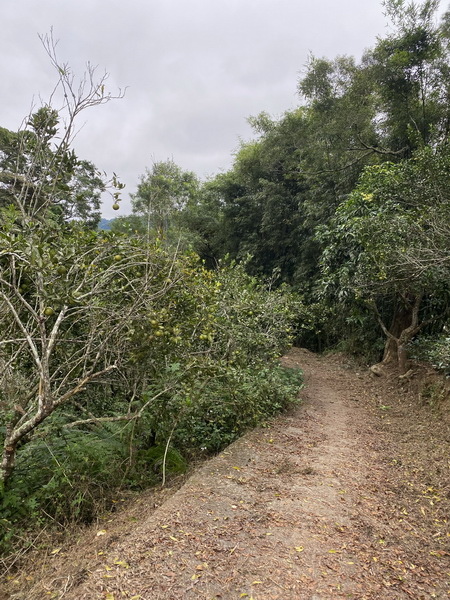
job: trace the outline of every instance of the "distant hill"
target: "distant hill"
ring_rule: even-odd
[[[112,220],[112,219],[107,220],[109,219],[102,218],[99,223],[98,225],[98,229],[103,230],[109,230],[110,228],[110,224]]]

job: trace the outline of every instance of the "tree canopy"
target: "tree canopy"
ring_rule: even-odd
[[[356,329],[363,326],[368,331],[382,331],[398,340],[401,332],[408,330],[408,340],[433,319],[443,327],[446,319],[448,250],[447,173],[450,72],[450,33],[448,12],[437,22],[438,1],[429,0],[419,3],[388,0],[383,5],[392,27],[359,61],[342,55],[333,59],[311,57],[298,87],[303,103],[274,121],[265,113],[249,119],[256,138],[242,144],[229,171],[206,183],[199,200],[219,234],[209,236],[216,259],[226,255],[245,262],[252,273],[269,278],[275,270],[280,280],[293,285],[311,304],[322,303],[325,317],[319,328],[334,333],[326,338],[332,343],[347,335],[349,322]],[[336,311],[336,306],[345,300],[346,311]]]

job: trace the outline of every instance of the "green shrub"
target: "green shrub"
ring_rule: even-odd
[[[124,431],[116,425],[89,430],[69,430],[47,439],[37,438],[21,453],[14,473],[3,493],[0,509],[0,551],[8,549],[16,536],[24,537],[27,530],[33,530],[49,522],[64,526],[71,522],[88,523],[95,517],[111,507],[119,491],[125,489],[142,489],[158,482],[161,475],[165,447],[160,446],[145,448],[143,444],[135,445],[130,454],[131,431]],[[167,473],[179,473],[185,470],[186,462],[177,450],[169,447],[166,458],[165,469]]]
[[[241,368],[224,362],[215,366],[215,375],[206,380],[197,379],[177,395],[167,396],[160,396],[150,409],[146,419],[149,427],[159,430],[158,441],[162,444],[171,434],[174,446],[184,453],[196,454],[200,451],[211,453],[219,451],[249,429],[267,421],[271,417],[298,401],[298,392],[302,384],[302,371],[283,368],[278,365],[261,365]]]
[[[59,365],[70,365],[88,328],[104,330],[119,324],[123,314],[128,319],[117,335],[117,346],[106,350],[105,357],[114,361],[118,368],[101,380],[91,382],[74,397],[74,401],[60,406],[18,447],[16,466],[3,491],[0,518],[4,550],[13,546],[27,529],[51,523],[62,527],[69,522],[88,522],[109,506],[118,490],[146,488],[161,479],[163,462],[165,474],[185,469],[185,458],[203,452],[217,452],[250,428],[262,423],[296,401],[302,375],[279,367],[278,358],[292,342],[294,325],[304,308],[298,298],[286,288],[271,290],[246,273],[240,265],[224,266],[216,272],[206,270],[194,255],[171,256],[159,247],[145,250],[154,262],[145,269],[132,264],[121,267],[124,284],[111,290],[111,297],[97,299],[100,309],[108,303],[119,308],[115,313],[115,321],[89,322],[93,317],[86,311],[86,321],[80,318],[63,333],[55,352],[55,381],[62,381],[66,374]],[[32,371],[29,363],[17,364],[13,392],[18,399],[32,387],[29,381]],[[113,239],[125,256],[125,241],[100,234],[108,245]],[[126,313],[134,294],[140,295],[135,311]],[[14,414],[4,417],[3,425],[14,418]],[[140,285],[139,277],[147,277],[147,285]]]
[[[218,452],[249,429],[266,422],[267,420],[296,402],[302,381],[302,371],[292,371],[279,366],[243,369],[225,369],[222,377],[205,386],[181,418],[177,427],[174,442],[179,447],[194,452],[200,450],[208,452]]]
[[[432,364],[434,368],[442,372],[447,376],[450,376],[450,337],[447,333],[436,336],[422,336],[417,338],[411,345],[411,356],[416,359],[426,361]]]

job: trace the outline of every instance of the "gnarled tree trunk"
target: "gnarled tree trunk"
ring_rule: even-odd
[[[400,375],[406,374],[408,367],[408,358],[407,345],[419,331],[424,324],[419,322],[419,312],[422,299],[422,295],[402,297],[403,303],[396,308],[389,330],[382,321],[378,311],[376,310],[378,320],[387,338],[385,346],[382,364],[387,365],[393,364],[397,366]]]

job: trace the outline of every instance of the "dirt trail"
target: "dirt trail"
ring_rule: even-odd
[[[155,509],[141,504],[139,509],[121,515],[118,522],[101,524],[87,532],[73,547],[50,558],[33,589],[11,596],[17,598],[173,600],[232,600],[242,598],[258,600],[410,599],[449,598],[449,532],[445,516],[449,503],[442,469],[448,474],[443,438],[436,441],[435,474],[425,473],[434,480],[424,480],[425,466],[419,450],[430,453],[430,436],[422,434],[427,423],[433,430],[432,418],[410,408],[407,419],[416,418],[417,436],[409,439],[405,413],[407,399],[395,405],[387,390],[380,391],[365,372],[358,372],[342,358],[324,359],[304,350],[293,349],[285,359],[287,366],[302,366],[307,379],[301,406],[292,413],[275,419],[270,428],[253,431],[198,469],[182,487]],[[412,463],[407,463],[412,447],[417,451]]]

